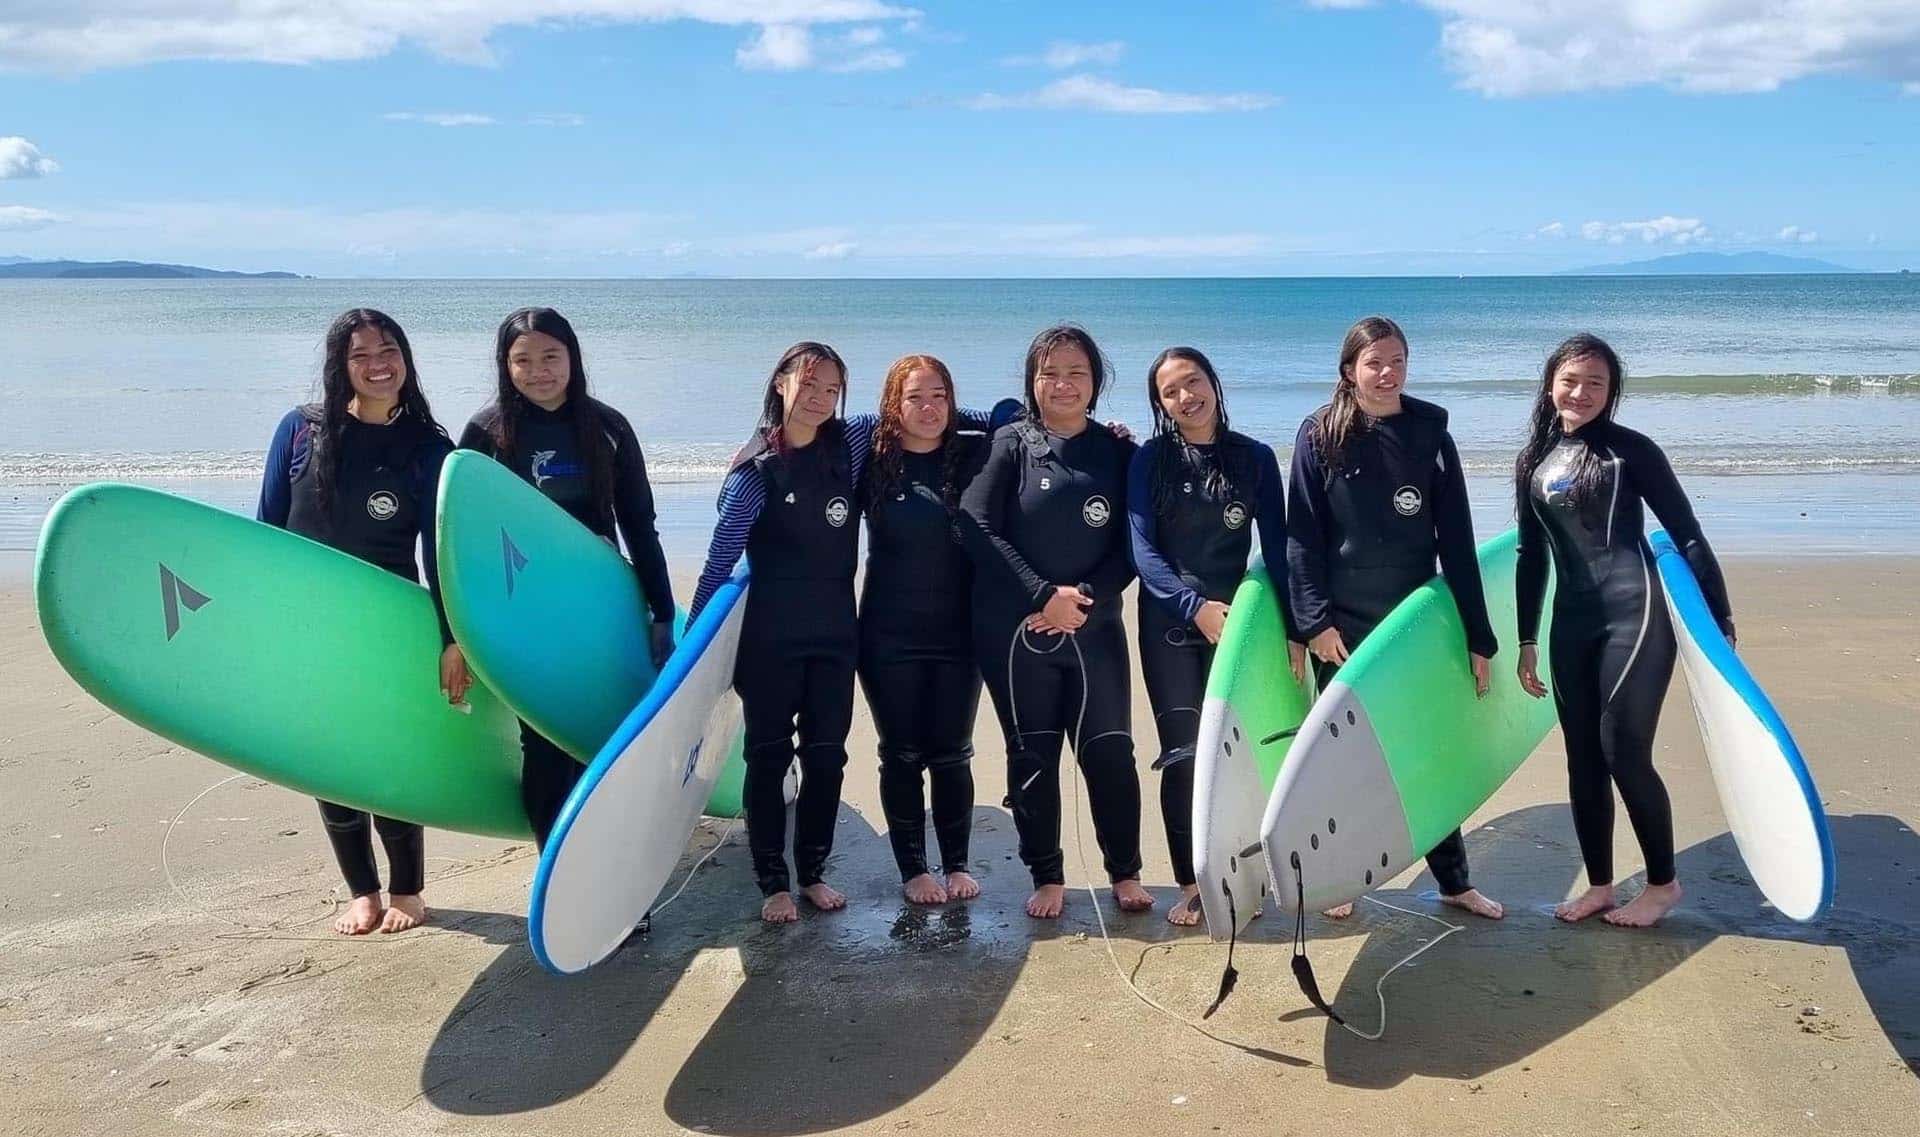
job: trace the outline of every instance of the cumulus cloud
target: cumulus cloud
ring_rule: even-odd
[[[819,245],[807,251],[803,256],[809,260],[835,260],[844,259],[854,253],[858,246],[853,241],[837,241]]]
[[[15,4],[0,11],[0,67],[75,71],[189,59],[301,64],[375,58],[408,44],[460,62],[489,63],[495,59],[491,39],[499,29],[540,25],[649,23],[684,20],[734,27],[781,27],[911,21],[917,12],[877,0],[449,0],[439,3],[398,3],[386,0],[154,0],[132,6],[121,0],[65,0],[61,3]]]
[[[1274,106],[1279,101],[1274,96],[1254,93],[1204,94],[1169,92],[1146,87],[1128,86],[1104,78],[1078,74],[1058,80],[1035,91],[1014,95],[984,94],[967,101],[966,105],[976,110],[1035,109],[1070,110],[1133,114],[1186,114],[1254,111]]]
[[[1563,238],[1566,234],[1566,229],[1563,223],[1559,221],[1554,221],[1539,227],[1528,237],[1531,239],[1543,237],[1552,238]]]
[[[1788,225],[1779,230],[1776,236],[1779,241],[1791,243],[1811,244],[1818,241],[1819,237],[1816,231],[1802,228],[1796,225]]]
[[[496,121],[492,116],[472,113],[438,112],[390,112],[382,116],[386,121],[417,123],[445,127],[487,126],[494,125]]]
[[[768,24],[735,51],[735,60],[740,67],[750,70],[795,71],[816,68],[838,72],[857,72],[890,70],[904,67],[907,61],[904,53],[884,45],[885,30],[872,26],[858,27],[840,35],[818,35],[808,26],[797,24]]]
[[[1709,229],[1698,219],[1664,215],[1650,220],[1613,222],[1589,221],[1581,225],[1580,232],[1586,240],[1618,245],[1634,240],[1649,244],[1668,243],[1679,246],[1706,243],[1712,240]]]
[[[31,207],[14,205],[0,205],[0,231],[21,231],[43,228],[61,221],[62,217],[48,211]]]
[[[55,161],[44,156],[34,143],[21,136],[0,136],[0,180],[36,178],[52,174],[58,171],[59,167]]]
[[[1037,66],[1057,70],[1067,70],[1088,66],[1113,66],[1120,62],[1126,51],[1126,44],[1121,41],[1106,41],[1091,43],[1058,41],[1050,44],[1043,54],[1010,57],[1003,61],[1006,66],[1025,67]]]

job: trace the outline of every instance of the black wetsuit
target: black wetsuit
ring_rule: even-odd
[[[439,428],[404,411],[386,425],[371,425],[349,416],[340,433],[330,508],[320,502],[313,442],[322,417],[319,406],[295,408],[282,419],[270,445],[257,516],[262,521],[305,536],[416,582],[422,580],[416,546],[425,560],[425,579],[438,614],[443,645],[453,643],[439,599],[432,527],[440,468],[453,445]],[[377,894],[381,889],[369,825],[378,831],[389,860],[389,893],[416,896],[424,888],[424,838],[421,826],[322,801],[318,804],[336,860],[354,897]],[[396,666],[438,667],[438,659],[396,661]]]
[[[923,770],[931,781],[932,815],[943,874],[966,870],[973,801],[972,734],[981,688],[969,621],[972,569],[943,494],[950,480],[962,487],[984,458],[986,440],[978,434],[957,434],[949,443],[930,453],[902,453],[899,481],[878,494],[871,484],[861,486],[868,527],[868,553],[860,603],[858,672],[878,733],[880,794],[893,851],[903,882],[927,872]],[[863,474],[869,483],[879,475],[871,462]]]
[[[995,433],[984,468],[963,495],[962,533],[975,564],[972,616],[978,663],[1006,737],[1009,799],[1020,838],[1020,852],[1036,886],[1064,883],[1058,763],[1064,739],[1072,735],[1107,873],[1112,881],[1138,877],[1141,865],[1139,845],[1140,793],[1130,733],[1131,690],[1120,594],[1133,576],[1124,514],[1128,464],[1136,447],[1094,422],[1070,439],[1047,434],[1024,420]],[[1023,633],[1023,623],[1063,586],[1088,585],[1094,598],[1084,625],[1070,637]]]
[[[1479,573],[1464,474],[1442,407],[1404,396],[1402,413],[1381,419],[1361,418],[1350,437],[1339,470],[1329,469],[1313,444],[1321,411],[1305,419],[1296,436],[1288,498],[1289,595],[1301,639],[1307,642],[1329,627],[1338,629],[1349,653],[1404,599],[1434,575],[1436,557],[1453,594],[1466,631],[1465,650],[1491,659],[1497,649]],[[1457,895],[1471,888],[1464,842],[1457,829],[1427,854],[1427,862],[1443,895]],[[1338,668],[1316,659],[1315,675],[1324,689]],[[1469,688],[1456,697],[1470,699],[1476,694]]]
[[[623,537],[654,622],[672,622],[673,600],[666,560],[657,534],[655,505],[641,449],[627,418],[604,403],[594,403],[613,449],[611,510],[593,500],[587,459],[581,454],[575,405],[572,399],[554,412],[523,402],[510,456],[500,454],[495,435],[499,408],[486,407],[469,422],[461,435],[460,448],[476,450],[500,461],[599,536],[618,547]],[[522,802],[539,845],[543,848],[554,823],[585,767],[522,719],[520,729],[523,752]],[[634,635],[646,636],[646,629],[634,629]]]
[[[1644,501],[1686,558],[1723,633],[1732,637],[1734,629],[1723,576],[1664,453],[1644,435],[1602,420],[1566,437],[1544,457],[1527,484],[1527,504],[1521,508],[1516,588],[1521,642],[1534,643],[1543,604],[1549,554],[1556,573],[1549,656],[1553,694],[1565,742],[1573,818],[1591,885],[1613,882],[1613,784],[1618,786],[1646,862],[1648,885],[1666,885],[1675,879],[1672,813],[1665,786],[1653,766],[1652,748],[1659,715],[1675,662],[1676,644],[1653,556],[1644,536]],[[1582,466],[1594,471],[1590,488],[1572,493]]]
[[[1247,569],[1256,525],[1282,600],[1285,625],[1286,533],[1284,484],[1271,447],[1230,431],[1219,444],[1191,445],[1172,434],[1151,438],[1132,459],[1127,493],[1132,555],[1140,579],[1137,634],[1143,674],[1159,739],[1160,803],[1175,879],[1181,886],[1193,885],[1192,810],[1195,746],[1213,648],[1192,620],[1206,601],[1230,602]],[[1172,470],[1163,475],[1159,461],[1165,448],[1174,449]]]

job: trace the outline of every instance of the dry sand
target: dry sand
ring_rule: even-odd
[[[1841,870],[1835,908],[1818,926],[1796,927],[1762,905],[1726,833],[1680,680],[1666,709],[1658,756],[1673,795],[1687,906],[1655,932],[1559,926],[1543,909],[1579,885],[1557,734],[1467,827],[1478,884],[1509,905],[1505,923],[1475,922],[1389,981],[1386,1040],[1360,1042],[1310,1011],[1290,980],[1283,922],[1265,919],[1239,948],[1240,989],[1201,1034],[1135,1001],[1109,964],[1084,890],[1057,924],[1029,921],[1003,790],[997,733],[983,716],[974,857],[987,892],[974,903],[918,912],[901,902],[879,824],[870,720],[859,710],[832,880],[852,895],[850,908],[784,929],[762,928],[738,832],[646,938],[583,978],[544,975],[524,943],[528,849],[454,834],[429,835],[431,928],[347,941],[326,930],[336,878],[311,801],[244,777],[212,790],[184,815],[167,848],[178,893],[161,869],[166,823],[229,770],[130,726],[78,690],[49,657],[18,574],[0,592],[0,1130],[13,1133],[562,1134],[913,1132],[1383,1134],[1911,1132],[1920,1104],[1920,793],[1913,778],[1920,721],[1920,561],[1864,558],[1730,563],[1744,652],[1795,728],[1829,806]],[[1152,915],[1121,918],[1108,907],[1115,957],[1151,996],[1196,1022],[1218,982],[1225,951]],[[1374,981],[1434,925],[1365,905],[1348,927],[1311,922],[1320,985],[1362,1027],[1375,1025]],[[1173,893],[1155,802],[1145,695],[1135,707],[1147,796],[1147,880],[1164,904]],[[1436,915],[1427,878],[1408,874],[1381,896]],[[1618,840],[1623,871],[1640,863],[1623,815]],[[1069,878],[1084,879],[1070,844]]]

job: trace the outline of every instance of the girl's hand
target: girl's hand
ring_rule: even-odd
[[[472,684],[472,678],[462,651],[456,644],[449,644],[444,649],[439,662],[440,688],[447,697],[450,705],[462,705]]]
[[[1081,593],[1076,586],[1057,586],[1054,594],[1037,615],[1043,625],[1039,630],[1075,631],[1085,623],[1087,618],[1084,609],[1092,604],[1092,599]]]
[[[1307,648],[1304,644],[1289,640],[1287,644],[1288,649],[1290,669],[1295,682],[1304,681],[1305,675]]]
[[[1205,602],[1193,617],[1193,623],[1210,644],[1219,644],[1230,609],[1227,604],[1210,600]]]
[[[1548,689],[1538,676],[1538,647],[1533,644],[1523,644],[1520,649],[1519,661],[1517,665],[1517,673],[1521,687],[1529,695],[1537,699],[1546,697]]]
[[[1477,699],[1484,699],[1490,691],[1490,680],[1491,666],[1489,657],[1470,652],[1470,666],[1474,680]]]
[[[661,667],[672,654],[674,646],[671,622],[657,621],[649,625],[649,643],[651,659],[656,668]]]
[[[1133,433],[1124,422],[1114,421],[1108,421],[1105,425],[1116,437],[1123,441],[1132,441],[1134,437]]]
[[[1310,639],[1307,646],[1316,658],[1324,662],[1340,665],[1345,663],[1349,656],[1349,652],[1337,628],[1329,627]]]

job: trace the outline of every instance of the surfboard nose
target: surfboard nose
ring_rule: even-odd
[[[1268,803],[1262,827],[1262,843],[1278,906],[1290,911],[1303,902],[1310,912],[1346,903],[1382,885],[1412,862],[1414,857],[1404,804],[1377,734],[1363,704],[1351,689],[1337,679],[1316,703],[1287,756]]]

